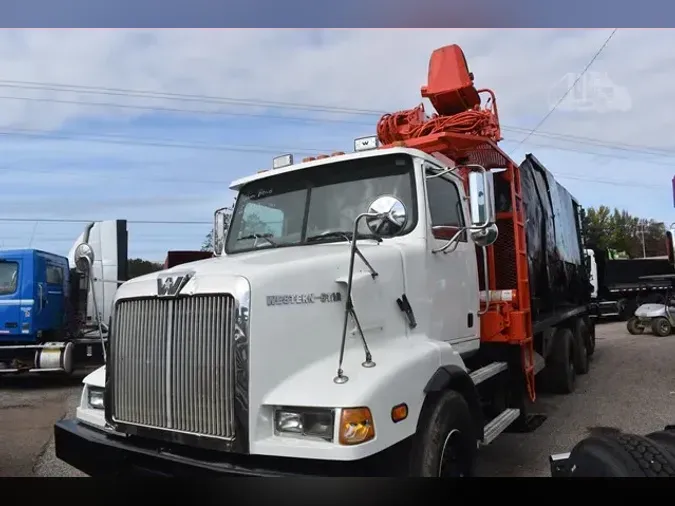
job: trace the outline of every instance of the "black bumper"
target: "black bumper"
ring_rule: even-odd
[[[56,456],[70,465],[91,476],[135,476],[139,475],[175,477],[216,476],[293,476],[298,474],[244,466],[231,463],[209,461],[183,455],[155,447],[142,446],[122,436],[112,436],[87,426],[75,420],[61,420],[54,427]]]
[[[387,452],[360,461],[344,462],[310,460],[290,458],[227,454],[220,452],[197,450],[182,446],[168,446],[144,439],[108,434],[73,420],[61,420],[54,427],[56,456],[60,459],[90,476],[155,476],[178,477],[239,476],[277,477],[304,476],[391,476],[392,470],[382,462],[392,462]]]

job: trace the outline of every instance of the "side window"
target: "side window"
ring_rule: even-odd
[[[442,177],[427,178],[427,195],[431,215],[432,227],[443,227],[443,229],[434,230],[434,236],[439,239],[449,239],[459,229],[465,226],[463,214],[462,204],[459,191],[455,183]],[[466,242],[466,231],[460,235],[460,240]],[[446,236],[451,232],[450,237]]]
[[[17,290],[18,274],[19,266],[17,262],[10,262],[4,261],[0,263],[0,295],[11,295]]]
[[[47,265],[46,270],[46,283],[54,285],[63,285],[63,272],[62,268],[57,266]]]

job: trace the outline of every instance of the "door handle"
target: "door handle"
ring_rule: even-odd
[[[39,301],[38,312],[42,312],[44,305],[44,288],[42,284],[40,284],[42,283],[38,284],[38,297]]]

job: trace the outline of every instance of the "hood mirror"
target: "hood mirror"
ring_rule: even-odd
[[[384,195],[377,198],[370,205],[367,212],[366,223],[370,232],[379,237],[388,238],[396,236],[404,229],[408,218],[407,211],[404,204],[396,197]]]
[[[88,243],[84,242],[76,247],[74,254],[74,260],[76,268],[80,273],[84,274],[88,274],[90,270],[93,265],[95,257],[93,249]]]

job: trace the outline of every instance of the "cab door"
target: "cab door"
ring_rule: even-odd
[[[21,327],[20,329],[22,296],[21,289],[22,285],[21,281],[23,257],[19,255],[8,255],[0,258],[0,341],[11,341],[21,334]]]
[[[65,277],[63,267],[52,259],[39,255],[37,258],[36,267],[37,297],[36,304],[36,327],[40,330],[54,336],[59,335],[62,330],[64,325],[65,309],[65,287],[64,289]]]
[[[428,207],[429,239],[429,284],[431,288],[433,313],[432,318],[436,338],[451,343],[459,353],[473,349],[479,340],[479,330],[478,313],[479,306],[478,291],[478,279],[475,248],[469,237],[466,229],[468,208],[465,201],[463,187],[460,179],[452,174],[429,177],[430,173],[426,170],[426,190]],[[457,234],[459,240],[444,252],[432,252],[442,247]],[[436,172],[442,168],[429,165]]]

